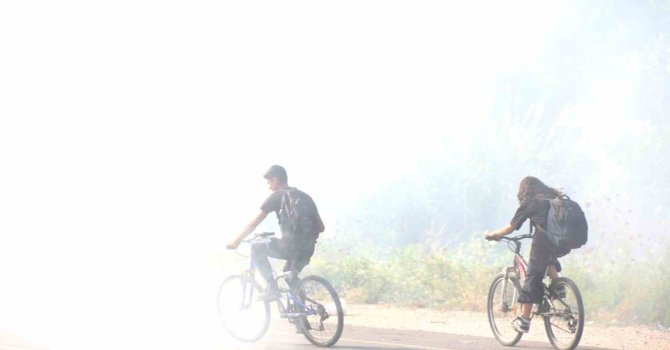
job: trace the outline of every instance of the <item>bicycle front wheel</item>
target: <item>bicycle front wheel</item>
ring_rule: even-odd
[[[553,281],[549,287],[543,302],[542,309],[542,315],[544,319],[545,329],[549,340],[554,348],[558,350],[571,350],[577,347],[582,335],[585,321],[583,300],[579,291],[575,283],[570,279],[563,277],[559,277]]]
[[[328,281],[318,276],[307,276],[300,281],[295,290],[296,303],[304,314],[297,321],[304,335],[309,341],[315,345],[325,347],[329,347],[335,344],[339,339],[343,331],[344,319],[343,309],[338,294]]]
[[[259,340],[268,330],[270,319],[270,306],[268,302],[256,300],[256,296],[261,290],[260,285],[253,280],[236,275],[224,279],[218,291],[217,304],[219,317],[225,330],[232,336],[240,341],[249,342],[253,342]]]
[[[508,279],[506,280],[504,275],[500,274],[494,278],[489,291],[487,305],[488,320],[493,333],[495,337],[502,345],[509,346],[514,346],[519,342],[524,333],[517,332],[512,326],[512,321],[518,317],[521,313],[521,304],[517,302],[518,293],[512,281]]]

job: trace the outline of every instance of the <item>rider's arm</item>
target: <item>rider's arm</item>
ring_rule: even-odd
[[[227,246],[228,249],[236,249],[245,237],[246,238],[267,216],[269,214],[261,210],[259,214],[247,225],[234,241],[230,242]]]
[[[521,227],[525,220],[529,218],[529,216],[533,209],[531,201],[523,201],[518,208],[509,224],[485,235],[487,239],[493,239],[498,240],[502,237],[511,233]]]
[[[497,240],[501,237],[509,234],[513,232],[514,230],[513,225],[509,224],[505,226],[487,234],[486,237],[488,237],[493,238]]]

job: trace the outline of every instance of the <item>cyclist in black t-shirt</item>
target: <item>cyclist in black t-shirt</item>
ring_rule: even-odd
[[[562,268],[556,257],[561,256],[566,252],[557,251],[545,235],[537,232],[546,229],[549,209],[550,205],[548,199],[552,199],[561,194],[558,190],[549,187],[535,177],[529,176],[521,180],[518,193],[518,198],[520,205],[510,223],[502,228],[486,234],[486,240],[498,240],[503,236],[521,228],[526,219],[530,219],[530,223],[537,228],[533,236],[528,265],[527,277],[517,302],[523,303],[522,315],[513,322],[514,327],[517,331],[526,333],[529,329],[532,306],[541,302],[544,291],[542,281],[546,272],[552,280],[557,277]]]
[[[310,197],[303,193],[304,197],[314,206],[314,214],[315,230],[314,235],[308,235],[297,237],[288,235],[286,231],[282,233],[282,239],[272,238],[266,243],[254,244],[251,248],[251,254],[267,284],[267,289],[259,298],[270,301],[275,300],[279,295],[277,284],[273,277],[272,270],[268,257],[282,259],[287,261],[284,267],[284,272],[293,271],[297,273],[307,266],[314,251],[317,235],[324,231],[325,227],[313,201]],[[290,189],[288,182],[286,170],[281,166],[273,164],[264,176],[272,193],[261,206],[261,211],[242,231],[237,238],[227,245],[227,249],[236,249],[242,241],[246,237],[266,218],[268,214],[274,211],[278,218],[285,192]]]

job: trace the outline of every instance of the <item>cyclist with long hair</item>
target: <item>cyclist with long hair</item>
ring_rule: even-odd
[[[536,177],[526,176],[520,183],[518,193],[519,206],[510,224],[485,234],[486,240],[498,240],[502,237],[520,229],[526,219],[530,219],[530,224],[536,228],[531,247],[527,275],[523,288],[517,301],[522,304],[522,314],[511,323],[517,331],[525,333],[529,332],[530,320],[533,304],[538,304],[542,301],[544,290],[542,281],[546,272],[553,281],[561,270],[561,266],[557,258],[568,252],[556,250],[542,230],[546,230],[550,205],[548,201],[562,194],[561,192],[546,185]]]

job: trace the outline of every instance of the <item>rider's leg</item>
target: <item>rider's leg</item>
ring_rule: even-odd
[[[555,258],[552,253],[550,243],[544,235],[534,235],[531,248],[527,274],[523,288],[517,301],[522,303],[522,314],[521,327],[514,327],[519,331],[527,332],[532,311],[533,304],[537,304],[541,303],[544,293],[544,285],[542,281],[548,270],[548,267]]]
[[[530,320],[530,318],[532,311],[533,304],[531,303],[526,303],[522,304],[522,316],[523,316],[525,320]]]
[[[313,256],[315,243],[311,242],[302,246],[298,246],[295,248],[294,255],[290,260],[289,258],[284,266],[283,272],[293,271],[292,277],[288,281],[289,286],[293,289],[295,288],[300,280],[298,277],[299,273],[309,264],[312,254]]]
[[[310,261],[310,259],[314,252],[314,242],[296,247],[293,258],[288,260],[284,266],[284,272],[293,271],[292,275],[288,282],[291,289],[295,290],[300,281],[298,276],[302,269],[308,265]],[[295,324],[297,333],[301,333],[308,330],[313,329],[305,316],[302,316],[297,319]],[[303,301],[296,303],[296,312],[304,312],[304,294],[300,292],[295,296]]]
[[[296,263],[295,259],[290,259],[286,261],[286,262],[283,269],[283,272],[287,272],[291,271],[292,272],[291,276],[287,279],[287,283],[291,289],[294,289],[297,285],[299,281],[298,275],[301,269],[296,269],[295,267]]]
[[[547,269],[547,275],[551,278],[552,282],[559,277],[560,277],[559,273],[561,270],[561,266],[558,260],[555,258],[549,265]],[[552,299],[556,297],[560,298],[564,298],[566,294],[565,286],[561,284],[554,288],[554,292],[551,297]]]
[[[547,275],[553,280],[561,276],[559,274],[562,269],[561,265],[557,258],[554,258],[550,263],[547,269]]]
[[[272,270],[268,257],[271,257],[281,259],[286,259],[287,255],[283,246],[278,238],[273,238],[267,242],[254,244],[251,248],[251,255],[257,266],[259,271],[264,278],[266,282],[267,287],[273,291],[278,291],[278,286],[276,281],[274,278]]]

